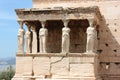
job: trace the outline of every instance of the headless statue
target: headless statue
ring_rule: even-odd
[[[70,29],[71,28],[65,27],[62,29],[62,53],[69,53],[70,40],[70,35],[69,37]]]
[[[24,36],[25,32],[23,28],[21,27],[18,31],[18,53],[24,53]]]
[[[43,26],[40,30],[39,34],[40,42],[40,53],[46,53],[46,44],[48,32],[48,30]]]
[[[97,32],[95,26],[96,25],[90,25],[87,29],[87,39],[86,52],[94,52],[95,50],[97,37]]]

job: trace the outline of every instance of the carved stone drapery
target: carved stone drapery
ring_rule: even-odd
[[[31,53],[32,51],[32,37],[31,26],[26,23],[28,30],[27,29],[25,36],[26,34],[26,53]]]
[[[48,31],[45,27],[45,21],[42,21],[41,23],[42,27],[39,32],[39,36],[40,44],[40,53],[46,53],[46,43],[47,39]]]
[[[70,41],[70,37],[69,32],[70,34],[70,28],[68,28],[68,21],[66,19],[64,22],[63,20],[64,26],[62,29],[62,53],[69,53]]]
[[[92,20],[89,20],[89,25],[90,25],[87,29],[87,33],[86,31],[87,35],[87,41],[86,48],[86,52],[96,52],[97,42],[97,34],[96,27],[96,23],[94,19],[90,19]]]
[[[37,53],[37,32],[35,27],[32,27],[32,37],[33,35],[32,39],[33,37],[32,42],[32,52],[33,54]]]
[[[25,30],[23,28],[23,22],[19,22],[20,26],[20,27],[18,31],[18,53],[19,53],[22,54],[20,53],[24,54],[24,38]]]

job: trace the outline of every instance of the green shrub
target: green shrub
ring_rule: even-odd
[[[15,72],[14,68],[10,65],[6,70],[0,72],[0,80],[11,80],[15,73]]]

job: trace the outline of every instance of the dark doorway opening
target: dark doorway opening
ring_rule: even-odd
[[[60,53],[61,52],[61,48],[62,36],[62,28],[64,27],[63,24],[62,20],[53,20],[55,21],[51,20],[53,21],[47,21],[47,26],[46,26],[48,30],[48,34],[47,43],[47,52],[50,53]]]
[[[87,28],[89,25],[89,23],[87,19],[83,19],[85,20],[70,20],[69,24],[68,25],[71,30],[70,35],[70,52],[73,53],[84,53],[86,50],[87,34],[86,33]]]

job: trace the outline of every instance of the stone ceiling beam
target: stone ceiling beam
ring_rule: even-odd
[[[41,10],[36,8],[34,9],[35,8],[29,9],[17,9],[15,10],[18,17],[18,21],[30,21],[37,20],[41,21],[52,20],[63,20],[64,18],[69,19],[74,19],[72,20],[76,19],[74,20],[79,19],[86,19],[90,18],[88,19],[97,18],[101,18],[101,15],[98,7],[94,6],[95,7],[88,7],[84,8],[84,7],[75,8],[71,8],[63,9],[64,8],[56,9],[43,9]]]

